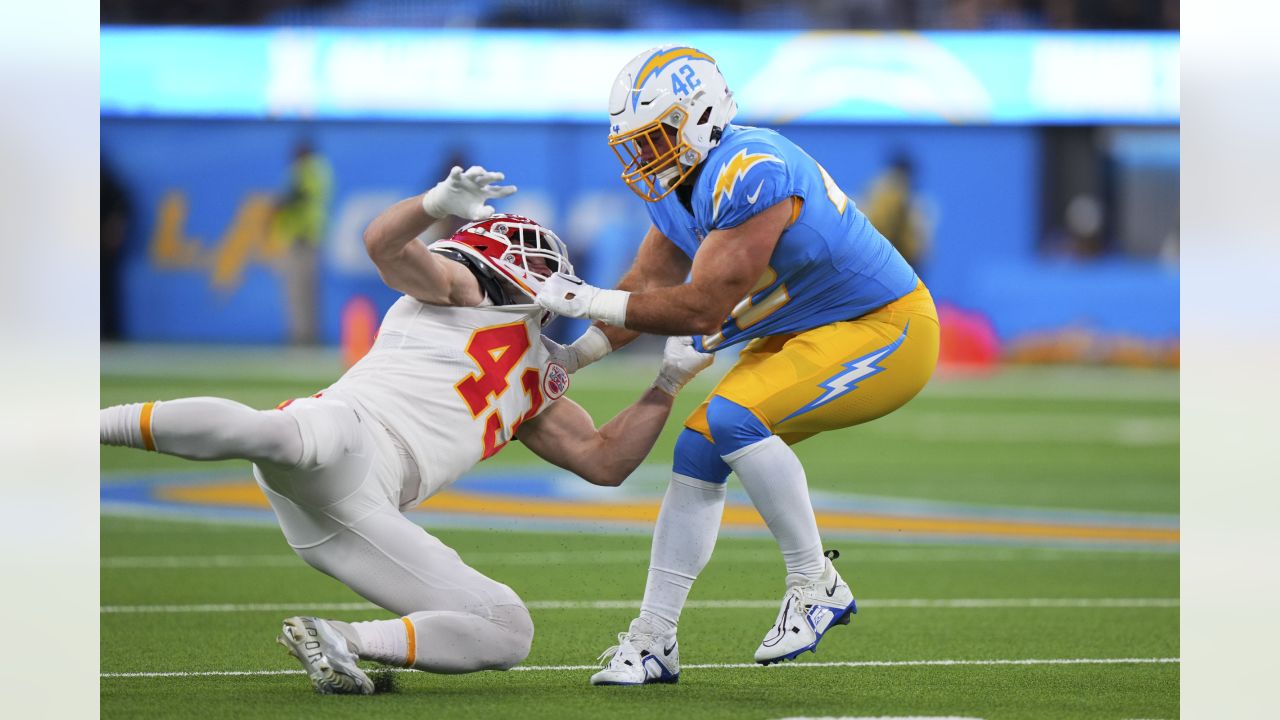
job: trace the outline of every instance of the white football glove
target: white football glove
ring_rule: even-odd
[[[518,189],[514,186],[501,186],[492,184],[505,178],[502,172],[490,172],[479,166],[472,166],[464,172],[461,167],[454,166],[447,177],[422,195],[422,205],[425,212],[432,217],[439,219],[450,215],[474,221],[490,217],[496,210],[491,206],[484,203],[488,200],[509,196]]]
[[[563,273],[556,273],[547,279],[538,293],[537,301],[540,306],[560,316],[598,320],[616,327],[624,327],[626,308],[630,295],[627,291],[601,289],[587,284],[579,278]]]
[[[562,366],[571,374],[601,358],[612,351],[612,347],[608,339],[599,327],[591,325],[586,332],[570,345],[562,345],[542,335],[542,341],[552,361]]]
[[[713,363],[714,355],[696,350],[693,345],[692,336],[668,337],[665,346],[662,367],[653,386],[674,397],[684,385],[699,373]]]

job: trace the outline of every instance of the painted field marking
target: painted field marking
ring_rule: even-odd
[[[968,609],[1113,608],[1176,608],[1181,605],[1178,598],[1003,598],[989,599],[956,598],[952,599],[871,599],[860,601],[859,606],[865,608]],[[314,612],[379,610],[378,606],[365,602],[336,602],[332,603],[285,603],[138,605],[108,605],[99,607],[101,614],[271,612]],[[588,601],[566,600],[536,600],[525,603],[530,610],[585,610],[639,609],[639,600],[606,600]],[[692,600],[684,606],[691,609],[740,609],[777,608],[778,600],[729,599],[725,600]]]
[[[184,569],[207,568],[293,567],[310,568],[296,555],[282,555],[201,555],[179,556],[107,556],[100,558],[100,569]]]
[[[860,715],[856,716],[848,715],[797,715],[793,716],[780,717],[776,720],[983,720],[982,717],[975,717],[955,715]]]
[[[768,667],[797,669],[828,668],[965,666],[1011,666],[1078,665],[1155,664],[1179,664],[1181,658],[1054,658],[1050,659],[920,660],[884,661],[804,662],[777,664]],[[276,670],[218,671],[105,672],[100,674],[101,678],[232,677],[257,676],[302,675],[305,671],[293,669],[274,669]],[[545,665],[541,666],[517,666],[511,671],[542,672],[596,670],[600,665]],[[682,669],[745,669],[766,667],[755,663],[709,663],[686,665]],[[390,672],[420,672],[409,668],[384,668]]]
[[[1176,445],[1179,440],[1180,425],[1178,417],[1108,416],[1081,413],[1059,414],[1012,412],[994,414],[968,413],[914,412],[879,423],[868,424],[862,432],[869,435],[931,441],[1010,443],[1097,444],[1127,446],[1153,446]]]
[[[1120,555],[1110,550],[1091,553],[1085,550],[1019,550],[883,549],[852,552],[848,554],[860,563],[887,562],[973,562],[1073,560],[1096,560],[1097,556],[1150,559],[1177,559],[1176,555],[1165,552],[1136,553]],[[295,555],[275,554],[256,555],[173,555],[103,556],[100,561],[101,569],[158,569],[284,567],[311,568]],[[495,566],[628,564],[648,562],[650,554],[648,549],[607,551],[595,550],[574,551],[484,552],[467,553],[464,559],[470,563]],[[781,564],[781,558],[774,553],[742,550],[718,552],[716,559],[740,563]]]
[[[1014,517],[914,517],[835,509],[816,509],[816,519],[826,533],[857,532],[892,533],[899,537],[932,538],[963,536],[993,540],[1067,541],[1151,544],[1157,546],[1176,546],[1179,541],[1178,527],[1137,525],[1102,525],[1078,520],[1052,521]],[[586,502],[568,499],[489,494],[451,489],[434,496],[424,509],[432,513],[467,514],[565,522],[628,523],[653,526],[661,504],[656,500],[627,499],[617,502]],[[157,486],[153,494],[160,502],[239,508],[267,508],[269,503],[255,483],[236,480],[206,484]],[[725,505],[722,528],[760,530],[765,527],[757,510],[749,504],[730,502]]]

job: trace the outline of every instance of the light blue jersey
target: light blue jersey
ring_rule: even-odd
[[[821,166],[793,143],[772,130],[730,125],[694,180],[691,216],[674,193],[646,205],[654,225],[691,259],[709,232],[733,227],[791,196],[804,200],[798,216],[782,233],[766,272],[749,296],[737,305],[718,333],[695,342],[700,350],[713,351],[759,337],[797,332],[861,316],[911,292],[919,281],[913,269],[844,194]]]

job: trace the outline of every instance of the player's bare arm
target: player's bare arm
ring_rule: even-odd
[[[691,262],[657,227],[650,226],[631,267],[617,285],[621,291],[640,291],[653,288],[676,286],[684,282],[690,272]],[[618,326],[597,322],[571,345],[548,345],[553,360],[563,366],[568,372],[573,373],[634,340],[641,333]]]
[[[419,195],[400,201],[379,215],[366,229],[364,239],[366,250],[384,282],[390,287],[423,302],[436,305],[477,306],[484,297],[478,282],[466,267],[430,251],[416,238],[438,219],[424,213]]]
[[[486,200],[503,197],[516,191],[514,187],[493,184],[503,179],[503,175],[475,167],[465,170],[455,166],[447,178],[422,195],[407,198],[390,207],[373,220],[363,234],[366,250],[387,285],[426,303],[438,305],[475,306],[483,300],[483,292],[472,273],[466,267],[430,252],[417,238],[434,222],[449,215],[471,219],[480,219],[493,214],[493,208],[485,204]]]
[[[614,486],[621,484],[649,454],[670,413],[675,395],[684,384],[713,361],[713,356],[696,351],[688,337],[668,338],[661,371],[653,386],[636,401],[598,429],[585,409],[566,397],[554,403],[539,415],[519,427],[518,438],[540,457],[597,485]]]
[[[636,293],[658,288],[678,286],[687,279],[693,262],[655,226],[650,226],[630,268],[617,284],[617,289]],[[638,337],[641,333],[632,329],[610,326],[598,323],[614,350],[619,349]]]
[[[693,334],[707,335],[715,332],[736,305],[751,289],[765,272],[771,255],[791,216],[791,201],[787,198],[733,228],[711,232],[703,242],[693,261],[690,282],[671,288],[654,288],[632,294],[627,306],[625,325],[628,329],[664,335]]]
[[[554,403],[538,416],[522,425],[518,432],[518,438],[536,454],[549,462],[574,473],[593,484],[607,486],[619,486],[647,456],[669,416],[674,397],[654,387],[649,389],[641,398],[598,429],[588,412],[574,401],[566,397]]]
[[[787,198],[733,228],[711,232],[703,242],[693,262],[690,281],[673,287],[655,287],[628,293],[622,290],[604,291],[563,276],[551,277],[539,298],[541,304],[563,315],[592,318],[633,331],[670,335],[713,334],[736,305],[750,290],[765,272],[772,252],[791,217],[792,203]]]

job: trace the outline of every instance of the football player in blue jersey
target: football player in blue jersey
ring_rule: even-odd
[[[823,551],[802,465],[791,446],[814,434],[867,422],[902,406],[924,387],[936,364],[940,329],[932,298],[913,270],[812,157],[775,131],[731,124],[737,106],[714,59],[693,47],[665,46],[639,54],[622,69],[610,93],[610,144],[624,166],[623,181],[646,202],[652,223],[631,268],[614,291],[595,288],[572,276],[552,276],[537,301],[558,314],[599,321],[576,341],[555,351],[572,372],[643,334],[694,335],[697,348],[710,353],[744,343],[738,361],[690,417],[676,443],[673,472],[654,531],[650,568],[640,615],[605,655],[609,664],[591,678],[594,684],[629,685],[677,681],[679,669],[675,629],[689,590],[712,553],[723,510],[727,475],[734,471],[780,546],[786,565],[786,590],[777,619],[755,652],[755,661],[769,665],[814,649],[827,630],[848,623],[857,606],[849,587],[832,565],[837,553]]]

